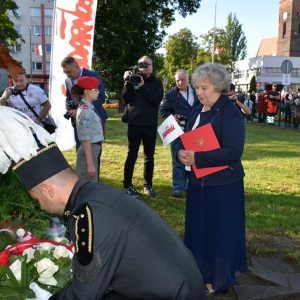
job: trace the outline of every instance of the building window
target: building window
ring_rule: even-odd
[[[19,35],[20,33],[21,35],[21,25],[16,25],[15,28]]]
[[[15,11],[16,13],[16,17],[20,16],[21,12],[20,14],[20,8],[19,8]],[[9,16],[13,17],[14,15],[12,10],[10,10],[8,11],[9,15]]]
[[[33,53],[37,53],[36,48],[41,44],[31,44],[31,52]]]
[[[36,53],[36,47],[39,45],[35,44],[31,44],[31,51],[32,53]]]
[[[284,38],[286,34],[286,22],[284,22],[283,25],[283,29],[282,38]]]
[[[45,12],[45,17],[53,17],[53,9],[51,8],[45,8],[44,14]]]
[[[292,76],[290,77],[300,77],[300,69],[298,68],[293,68],[290,75]]]
[[[32,69],[35,70],[42,70],[43,69],[42,64],[42,62],[32,62]]]
[[[255,71],[255,76],[257,77],[261,76],[261,68],[257,68]]]
[[[46,62],[46,71],[50,71],[50,69],[51,65],[50,62]]]
[[[10,51],[13,53],[17,52],[21,52],[22,51],[22,47],[21,44],[18,44],[10,48]]]
[[[45,35],[52,35],[52,26],[45,26]]]
[[[32,25],[31,28],[31,34],[34,35],[41,35],[42,33],[42,27],[37,25]]]
[[[282,72],[281,68],[271,67],[266,67],[265,69],[265,73],[282,73]]]
[[[51,44],[46,44],[45,46],[46,50],[45,48],[46,53],[51,53]]]
[[[30,16],[39,17],[41,17],[41,9],[39,8],[33,7],[35,8],[30,8]]]

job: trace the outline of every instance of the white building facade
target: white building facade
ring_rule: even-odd
[[[235,70],[232,74],[232,81],[236,86],[236,91],[248,91],[250,86],[251,79],[254,75],[256,79],[256,84],[257,90],[270,90],[273,83],[277,83],[277,89],[281,91],[283,89],[285,90],[290,87],[296,90],[300,87],[300,57],[274,56],[259,56],[257,57],[249,58],[235,62]],[[286,59],[292,62],[293,68],[290,74],[290,83],[286,85],[286,81],[283,82],[283,73],[281,69],[281,65]]]
[[[26,75],[31,83],[38,85],[48,92],[49,77],[50,69],[51,46],[52,36],[52,26],[53,14],[54,0],[16,0],[16,4],[18,5],[18,15],[16,16],[9,12],[10,19],[15,25],[17,32],[20,33],[25,41],[25,43],[19,41],[17,46],[10,49],[11,56],[23,66],[26,71]],[[43,54],[44,55],[39,56],[36,49],[40,44]],[[11,80],[9,80],[9,85],[12,85]]]

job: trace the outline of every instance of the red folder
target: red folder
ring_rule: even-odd
[[[196,152],[203,151],[207,151],[216,149],[220,148],[220,146],[211,124],[210,123],[195,129],[180,136],[180,137],[185,149],[188,150],[192,150]],[[197,168],[195,164],[193,164],[192,167],[195,174],[197,178],[198,178],[220,171],[224,169],[228,168],[228,166],[213,167],[205,168]]]

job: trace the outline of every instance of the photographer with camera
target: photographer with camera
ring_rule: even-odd
[[[51,105],[44,91],[39,87],[33,84],[29,84],[27,78],[25,74],[18,74],[16,78],[12,78],[14,86],[12,87],[6,87],[5,91],[0,99],[0,104],[3,106],[8,105],[15,108],[29,116],[36,124],[41,124],[41,122],[46,116],[51,108]],[[22,98],[21,93],[25,99],[38,116],[38,119],[26,104]]]
[[[244,115],[251,115],[252,110],[246,105],[240,102],[237,97],[235,93],[235,85],[231,83],[230,86],[230,90],[228,94],[227,94],[230,99],[237,107],[241,112]]]
[[[152,59],[148,56],[144,56],[139,59],[137,67],[133,67],[124,73],[125,84],[122,93],[122,100],[128,108],[128,128],[127,132],[128,152],[124,167],[124,180],[123,184],[126,193],[134,197],[140,196],[140,193],[133,187],[132,180],[135,165],[138,155],[140,144],[143,143],[144,157],[144,193],[153,197],[157,196],[152,187],[152,183],[154,167],[154,157],[156,141],[158,120],[158,107],[163,97],[163,88],[161,80],[157,78],[152,74],[153,68],[153,64]]]
[[[159,111],[160,115],[165,119],[172,114],[178,123],[185,132],[186,128],[187,121],[191,112],[192,108],[198,105],[199,103],[195,90],[189,83],[189,76],[186,70],[180,69],[175,72],[175,78],[176,86],[165,93],[163,100],[160,106]],[[172,193],[173,197],[178,198],[182,197],[183,190],[186,190],[187,181],[187,177],[185,167],[177,158],[177,146],[181,139],[177,138],[170,145],[172,161]]]

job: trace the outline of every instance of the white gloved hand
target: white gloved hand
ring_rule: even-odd
[[[34,292],[36,294],[36,298],[34,299],[25,299],[28,300],[48,300],[52,295],[51,293],[41,288],[35,283],[34,282],[29,285],[29,286]]]

